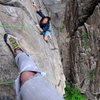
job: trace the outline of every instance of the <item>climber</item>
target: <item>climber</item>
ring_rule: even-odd
[[[16,37],[11,34],[7,33],[4,36],[4,40],[14,56],[16,63],[20,72],[18,77],[15,82],[15,84],[17,100],[64,100],[62,96],[60,96],[60,95],[56,90],[44,77],[44,72],[40,71],[31,59],[28,54],[26,54],[19,43],[19,42]]]
[[[51,18],[49,16],[45,16],[41,10],[39,6],[38,8],[37,6],[33,1],[33,6],[35,7],[37,12],[42,18],[40,21],[39,25],[41,29],[40,30],[43,35],[44,40],[47,41],[48,41],[48,38],[50,34],[50,22]]]

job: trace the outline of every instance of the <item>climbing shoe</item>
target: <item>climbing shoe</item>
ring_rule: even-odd
[[[16,37],[11,34],[7,33],[4,35],[4,40],[7,45],[10,49],[12,53],[14,56],[15,57],[16,56],[15,52],[16,50],[20,50],[23,51],[20,45],[19,46],[19,42]]]
[[[47,40],[44,41],[47,43],[49,43],[49,41]]]

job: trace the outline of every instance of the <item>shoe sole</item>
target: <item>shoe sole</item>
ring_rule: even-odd
[[[7,39],[8,35],[13,35],[9,33],[5,33],[7,34],[4,34],[4,40],[6,44],[9,48],[15,58],[15,55],[9,44],[7,43]]]

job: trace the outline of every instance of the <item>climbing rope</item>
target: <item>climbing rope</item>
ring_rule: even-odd
[[[22,28],[31,28],[35,30],[37,32],[38,32],[35,27],[31,26],[23,26],[11,25],[0,25],[0,27],[9,27]]]
[[[7,85],[15,83],[15,81],[9,81],[5,82],[1,82],[0,85]]]
[[[17,25],[0,25],[0,27],[7,27],[8,29],[9,27],[13,27],[13,28],[31,28],[34,29],[34,31],[36,31],[36,32],[40,32],[36,30],[36,28],[32,26],[17,26]],[[56,48],[53,42],[53,43],[51,38],[49,42],[54,46],[54,49],[51,50],[55,50]],[[39,27],[38,25],[37,27]],[[51,26],[51,27],[53,27]],[[51,25],[51,24],[50,24]]]

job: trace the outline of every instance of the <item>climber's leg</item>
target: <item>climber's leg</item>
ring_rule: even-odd
[[[16,63],[20,71],[21,75],[20,80],[21,78],[21,84],[22,84],[32,76],[34,76],[35,75],[37,70],[35,69],[38,69],[34,63],[29,57],[26,53],[19,50],[16,50],[16,55],[18,56],[15,57]],[[32,67],[34,68],[30,68],[31,67]],[[31,70],[33,69],[33,71]]]
[[[16,57],[16,62],[20,70],[20,71],[24,71],[24,74],[21,74],[21,80],[22,80],[23,84],[21,85],[21,88],[20,88],[20,94],[22,98],[22,100],[63,100],[63,99],[52,85],[49,84],[43,77],[40,73],[38,73],[38,70],[36,70],[37,68],[34,63],[32,62],[32,60],[29,58],[29,56],[26,55],[26,53],[17,51],[18,53]],[[26,71],[22,70],[26,68],[26,70],[31,70],[35,72],[37,72],[37,74],[36,73],[33,74],[33,73],[31,73],[27,76],[32,75],[32,76],[28,77],[28,79],[27,80],[25,80],[23,82],[22,75],[23,75],[23,78],[25,77],[25,79],[26,79],[26,76],[28,74],[28,72],[27,73],[25,73]],[[32,68],[33,67],[34,70],[31,69],[28,69],[30,67]],[[24,74],[26,74],[25,76]],[[33,66],[31,67],[31,66]],[[36,68],[36,69],[35,69]],[[30,71],[31,72],[31,71]]]
[[[43,38],[46,42],[47,41],[50,34],[50,31],[47,31],[43,33]]]
[[[48,36],[44,36],[43,38],[46,42],[48,40]]]
[[[16,63],[20,71],[21,72],[23,72],[23,68],[25,72],[25,70],[28,66],[29,69],[32,65],[34,68],[34,69],[38,69],[37,68],[33,62],[28,55],[24,52],[23,51],[20,45],[19,46],[19,42],[16,37],[11,34],[8,34],[8,33],[4,35],[4,39],[6,43],[14,55],[15,59],[16,59]]]
[[[30,57],[24,52],[20,52],[22,53],[17,54],[16,58],[15,56],[16,63],[20,71],[20,72],[27,71],[25,69],[29,70],[28,69],[30,70],[31,65],[36,72],[38,68],[37,67]]]
[[[4,37],[6,43],[11,50],[14,54],[15,56],[16,54],[15,61],[16,59],[16,63],[20,71],[20,74],[15,83],[16,85],[16,90],[17,100],[20,100],[20,97],[22,97],[22,100],[64,100],[58,93],[55,88],[51,85],[44,79],[42,74],[34,63],[26,53],[24,52],[23,51],[19,45],[17,39],[13,36],[9,34],[6,34]],[[19,83],[21,82],[22,84]]]
[[[23,53],[23,50],[19,43],[19,42],[16,37],[11,34],[8,34],[8,33],[4,35],[4,39],[6,43],[14,55],[15,59],[16,59],[16,63],[20,71],[20,72],[27,71],[25,70],[27,67],[27,70],[32,66],[34,67],[34,70],[37,70],[37,68],[34,63],[30,58],[24,51]]]
[[[25,85],[23,84],[25,83],[29,80],[34,76],[38,74],[40,74],[42,77],[41,72],[40,70],[39,72],[39,70],[35,64],[29,56],[24,52],[20,52],[20,54],[19,52],[15,58],[16,62],[16,63],[20,71],[20,74],[16,80],[16,93],[18,100],[21,96],[23,99],[23,94],[22,96],[20,89],[21,91],[21,86]],[[27,83],[30,84],[30,83],[31,82]],[[29,89],[28,86],[27,89]],[[30,94],[33,95],[33,94],[34,93]],[[25,91],[24,92],[25,94]]]
[[[22,100],[65,100],[63,98],[52,85],[48,83],[48,81],[44,79],[41,75],[42,74],[36,74],[36,75],[32,77],[21,86],[21,93],[20,91],[22,98]]]
[[[20,74],[17,80],[15,81],[17,81],[16,84],[16,94],[20,94],[18,93],[21,85],[22,84],[26,81],[32,76],[33,76],[37,73],[41,73],[40,72],[37,67],[27,54],[24,52],[23,51],[20,45],[19,44],[19,43],[16,37],[11,34],[8,34],[8,33],[4,35],[4,39],[6,43],[10,49],[14,56],[16,61],[16,63],[20,71]]]

